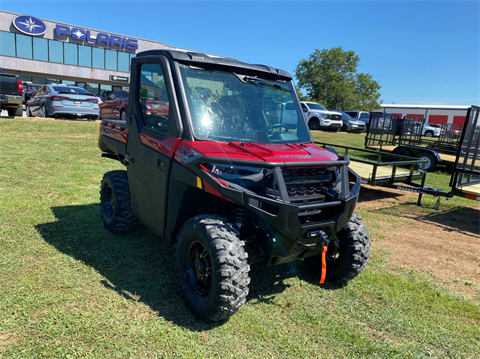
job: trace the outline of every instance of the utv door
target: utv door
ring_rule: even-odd
[[[169,178],[174,149],[178,143],[181,132],[181,127],[179,120],[177,103],[171,80],[171,70],[168,61],[164,56],[158,56],[138,57],[133,61],[127,120],[128,140],[126,152],[127,170],[133,210],[139,220],[161,236],[166,237],[164,232]],[[158,101],[168,104],[168,110],[161,115],[147,108],[147,102]]]

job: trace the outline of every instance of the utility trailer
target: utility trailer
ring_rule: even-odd
[[[443,163],[451,165],[455,163],[456,157],[459,147],[459,131],[456,124],[445,124],[438,138],[428,137],[423,137],[422,132],[425,122],[424,118],[420,119],[406,116],[402,119],[396,118],[391,118],[390,114],[378,113],[372,113],[370,119],[370,123],[365,140],[365,149],[379,150],[409,157],[415,157],[426,161],[425,170],[429,172],[434,171],[438,163]]]
[[[451,197],[447,192],[428,187],[425,187],[426,173],[424,169],[427,161],[423,159],[414,158],[382,151],[368,149],[364,149],[321,142],[314,142],[318,145],[340,155],[336,149],[340,149],[344,152],[341,155],[349,157],[350,161],[349,167],[361,178],[361,183],[376,186],[387,187],[405,191],[413,192],[418,194],[418,199],[417,204],[420,205],[423,194],[446,197]],[[352,151],[358,152],[352,155]]]
[[[480,201],[480,122],[479,117],[480,107],[476,106],[472,106],[468,110],[465,123],[460,138],[457,153],[450,182],[451,192],[452,195],[458,196]]]

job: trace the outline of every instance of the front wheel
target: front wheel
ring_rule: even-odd
[[[308,125],[310,130],[319,130],[320,128],[320,123],[318,119],[316,118],[312,118],[309,122],[309,124]]]
[[[434,133],[432,131],[428,131],[425,133],[425,137],[433,137]]]
[[[244,249],[244,244],[239,238],[238,232],[228,220],[222,217],[214,215],[202,215],[191,218],[183,225],[178,236],[176,256],[177,270],[184,297],[192,312],[199,318],[209,321],[219,321],[226,320],[240,309],[246,300],[249,290],[250,279],[248,275],[250,268],[247,262],[247,254]]]
[[[345,284],[357,276],[363,271],[367,264],[370,256],[370,246],[369,235],[360,217],[355,213],[343,228],[336,234],[336,238],[330,242],[326,254],[326,280],[331,283],[336,284]],[[322,268],[321,259],[321,255],[305,258],[306,263],[315,273],[320,273]]]

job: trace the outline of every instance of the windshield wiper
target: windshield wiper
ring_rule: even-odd
[[[277,84],[273,84],[268,82],[263,81],[263,80],[256,77],[249,76],[245,76],[234,74],[243,82],[251,83],[262,86],[271,87],[282,90],[283,91],[291,93],[292,91],[281,86]]]

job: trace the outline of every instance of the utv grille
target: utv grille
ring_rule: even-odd
[[[331,170],[315,168],[304,168],[300,169],[286,169],[282,171],[282,173],[289,199],[292,204],[298,205],[319,203],[326,202],[327,194],[335,179],[335,175]],[[279,192],[277,186],[274,186],[274,181],[273,174],[267,178],[266,185],[266,195],[272,198],[279,198]]]

